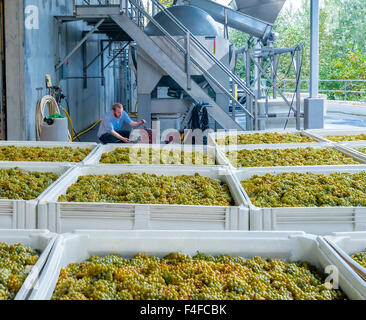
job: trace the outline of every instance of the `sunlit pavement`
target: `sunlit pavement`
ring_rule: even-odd
[[[339,104],[341,105],[333,104],[328,104],[327,111],[327,115],[325,119],[325,129],[351,129],[357,127],[366,127],[366,106],[349,105]]]

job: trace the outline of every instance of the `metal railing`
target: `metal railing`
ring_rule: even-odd
[[[344,101],[353,101],[347,98],[351,95],[359,95],[361,101],[366,100],[366,80],[330,80],[324,79],[326,80],[319,80],[319,84],[320,88],[318,92],[328,94],[328,96],[332,96],[330,98],[337,96],[342,97]],[[283,79],[283,91],[292,92],[296,91],[289,85],[297,81],[293,79]],[[301,92],[306,93],[310,92],[310,80],[303,80],[300,82],[306,84],[305,88],[301,84]],[[353,88],[355,84],[363,84],[364,89],[356,90]],[[324,87],[330,86],[339,84],[339,88],[324,89]]]
[[[207,49],[176,17],[167,10],[156,0],[151,0],[152,4],[160,11],[163,11],[172,22],[181,30],[183,34],[186,34],[186,41],[189,45],[185,48],[166,30],[152,17],[142,8],[136,4],[135,0],[129,0],[130,3],[138,8],[142,14],[158,28],[164,35],[182,54],[186,56],[187,64],[191,63],[210,80],[225,94],[230,98],[234,106],[238,106],[241,109],[252,119],[254,119],[254,115],[243,105],[212,75],[205,69],[202,66],[195,58],[190,55],[192,44],[195,45],[195,49],[199,51],[207,60],[212,62],[222,70],[228,77],[251,97],[256,104],[257,101],[253,91],[249,88],[246,85],[237,75],[232,72]],[[232,117],[235,118],[235,107],[233,107]]]
[[[121,0],[73,0],[73,4],[79,6],[84,6],[82,5],[91,6],[107,6],[116,5],[120,5]]]

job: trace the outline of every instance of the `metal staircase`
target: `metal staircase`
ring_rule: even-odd
[[[235,120],[237,107],[251,119],[255,118],[251,109],[256,110],[256,96],[237,75],[233,73],[205,48],[199,40],[178,20],[156,0],[150,0],[153,6],[166,13],[169,18],[186,34],[187,47],[184,47],[145,10],[141,0],[74,0],[74,19],[83,20],[94,27],[89,34],[94,32],[105,33],[108,37],[116,39],[117,35],[125,39],[131,39],[167,74],[178,83],[180,87],[198,103],[204,102],[212,105],[208,110],[210,116],[225,129],[231,129],[244,130]],[[202,67],[191,53],[191,47],[202,55],[217,66],[232,80],[233,84],[246,93],[247,97],[246,105],[241,104],[213,75]],[[228,96],[232,102],[233,106],[231,114],[227,113],[191,78],[191,68],[195,68],[201,72]],[[146,20],[151,22],[164,34],[164,49],[143,31]],[[172,53],[182,58],[187,64],[183,69],[175,63],[171,57]],[[62,65],[61,61],[58,66]]]

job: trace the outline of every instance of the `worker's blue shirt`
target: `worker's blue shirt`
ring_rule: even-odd
[[[124,111],[121,118],[119,119],[115,118],[112,111],[110,111],[101,122],[98,133],[98,138],[99,138],[105,134],[108,133],[113,130],[116,131],[120,130],[125,122],[129,125],[132,121],[126,112]]]

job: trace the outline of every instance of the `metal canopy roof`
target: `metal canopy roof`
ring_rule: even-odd
[[[241,12],[253,17],[263,20],[272,24],[275,22],[280,12],[281,11],[286,0],[233,0],[236,4],[236,9]]]

